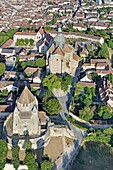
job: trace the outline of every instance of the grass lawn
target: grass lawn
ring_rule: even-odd
[[[105,145],[105,144],[98,142],[86,142],[83,146],[78,156],[77,157],[73,162],[72,166],[70,170],[113,170],[113,148],[110,147]]]

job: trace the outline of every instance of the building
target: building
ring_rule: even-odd
[[[49,73],[58,74],[56,73],[60,74],[67,73],[73,75],[75,74],[76,69],[78,66],[79,59],[74,50],[73,47],[68,44],[67,43],[65,36],[62,33],[61,27],[60,29],[59,27],[58,34],[55,36],[53,44],[51,46],[47,52],[47,58],[46,62],[47,66],[47,71],[46,69],[47,74]]]
[[[25,87],[19,98],[17,98],[16,103],[16,105],[13,113],[8,116],[4,124],[3,133],[4,131],[5,138],[8,142],[9,146],[12,147],[13,145],[17,145],[21,147],[19,148],[24,148],[25,146],[25,142],[28,140],[30,140],[32,144],[32,148],[36,148],[42,146],[43,144],[49,136],[50,135],[46,135],[49,134],[48,126],[49,118],[44,114],[45,126],[42,127],[41,124],[41,119],[39,119],[39,117],[43,117],[43,115],[39,116],[38,109],[38,102],[35,96],[31,93],[27,87],[26,85]],[[43,114],[43,112],[40,113]]]
[[[100,100],[104,103],[108,105],[112,108],[113,108],[113,86],[111,82],[110,84],[110,81],[105,77],[104,76],[102,87],[99,88]]]
[[[49,142],[51,142],[51,138],[57,137],[61,137],[63,138],[64,136],[72,140],[76,139],[75,138],[74,133],[67,127],[62,126],[60,127],[53,124],[55,123],[51,123],[50,119],[49,118],[44,111],[38,111],[38,102],[36,98],[29,90],[27,86],[26,85],[20,96],[16,101],[16,105],[14,110],[7,118],[4,123],[3,130],[3,136],[5,140],[6,140],[8,144],[8,148],[12,149],[13,146],[17,146],[17,144],[20,148],[20,150],[25,150],[25,143],[28,141],[30,141],[32,145],[32,149],[43,148],[44,148],[48,145],[50,145]]]

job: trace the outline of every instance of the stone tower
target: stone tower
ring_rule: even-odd
[[[26,85],[22,93],[19,98],[16,102],[16,106],[13,114],[13,135],[26,136],[31,136],[38,135],[39,133],[39,128],[38,111],[38,102],[35,96],[34,97],[32,93],[31,93],[27,87]]]

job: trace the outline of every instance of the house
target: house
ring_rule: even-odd
[[[85,72],[83,72],[80,76],[80,82],[92,82],[92,78],[91,74],[87,71]]]
[[[44,71],[39,69],[38,71],[34,73],[32,77],[33,83],[39,83],[40,84],[41,83],[43,78],[45,74],[46,73],[42,72]]]
[[[15,94],[11,91],[8,95],[7,100],[6,98],[6,103],[12,106],[14,105],[16,98],[16,94]]]
[[[78,81],[77,84],[77,86],[85,86],[88,87],[86,86],[92,87],[96,87],[96,84],[92,82],[84,82]]]
[[[74,30],[75,29],[84,31],[87,30],[87,27],[80,23],[77,23],[73,24],[73,26]]]
[[[19,56],[19,60],[20,62],[25,61],[34,61],[38,58],[42,58],[43,56],[43,54],[27,54],[29,55],[25,55]]]
[[[14,71],[5,71],[4,76],[3,75],[2,80],[8,80],[12,78],[13,79],[17,79],[17,73]]]
[[[33,39],[34,41],[35,42],[39,40],[38,34],[35,32],[31,32],[25,31],[27,32],[16,32],[13,37],[13,39],[16,45],[17,39]]]
[[[39,90],[40,88],[40,83],[30,83],[29,86],[31,88],[35,88],[33,89]]]
[[[16,62],[16,56],[5,56],[5,60],[6,66],[11,66],[11,67],[15,66]]]
[[[10,113],[14,110],[12,106],[9,104],[10,105],[7,104],[5,105],[0,105],[0,118],[3,119],[4,119],[8,116],[9,116]]]
[[[8,48],[13,44],[13,40],[12,39],[8,39],[5,43],[4,42],[0,48]]]
[[[1,92],[3,90],[8,90],[8,92],[13,91],[18,91],[18,87],[15,85],[14,81],[0,81],[0,88]]]
[[[45,36],[38,42],[37,43],[37,48],[40,54],[41,53],[45,55],[48,49],[49,49],[53,42],[53,38],[50,34],[46,33],[45,32]]]
[[[15,49],[13,48],[0,48],[0,54],[3,55],[7,56],[7,57],[11,56],[16,55]]]
[[[36,67],[37,68],[31,67],[26,67],[26,69],[24,71],[25,75],[31,74],[31,75],[35,73],[36,71],[37,73],[38,68]]]
[[[91,70],[95,72],[99,75],[102,76],[102,77],[107,75],[108,74],[112,73],[112,70],[110,64],[110,60],[108,59],[92,59],[91,58],[90,63],[84,63],[82,67],[84,70],[88,70],[87,69]]]
[[[104,77],[102,87],[99,88],[99,92],[101,101],[106,104],[108,104],[112,109],[113,107],[113,86],[108,79]]]

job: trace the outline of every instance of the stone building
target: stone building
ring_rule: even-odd
[[[14,112],[9,115],[4,123],[3,130],[3,136],[5,140],[6,140],[8,144],[8,147],[10,154],[13,147],[18,145],[20,148],[19,155],[21,155],[21,160],[24,160],[25,156],[26,144],[27,141],[30,141],[32,145],[32,149],[34,150],[37,155],[37,158],[39,162],[41,162],[41,158],[43,154],[47,154],[54,164],[59,166],[59,160],[63,162],[64,156],[68,154],[70,159],[72,153],[73,153],[75,146],[75,141],[76,137],[72,130],[69,127],[68,123],[64,125],[56,125],[50,121],[49,117],[48,117],[44,111],[38,111],[38,102],[35,96],[31,93],[27,87],[25,87],[22,93],[19,98],[17,98],[15,107]]]
[[[30,140],[32,144],[32,148],[42,147],[41,146],[47,141],[45,140],[49,138],[49,124],[51,124],[48,117],[46,116],[45,112],[38,112],[38,102],[35,96],[31,93],[27,87],[25,87],[22,93],[18,99],[17,99],[15,108],[13,113],[10,114],[7,118],[4,124],[3,132],[4,136],[8,143],[11,148],[14,145],[19,145],[21,149],[25,147],[25,142],[28,140]],[[42,125],[43,122],[43,127]]]
[[[23,135],[27,136],[25,135],[36,135],[40,133],[39,129],[38,110],[38,103],[37,99],[33,95],[26,86],[22,93],[17,102],[17,106],[15,108],[13,116],[13,134]]]
[[[51,46],[47,52],[47,59],[46,61],[47,67],[46,71],[48,75],[48,73],[58,74],[56,73],[60,74],[67,73],[73,75],[74,75],[77,67],[78,67],[78,63],[79,61],[78,57],[75,52],[73,47],[67,43],[65,36],[62,33],[61,27],[60,29],[59,27],[58,34],[55,36],[53,44]]]

